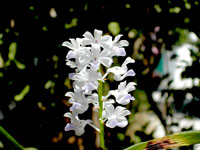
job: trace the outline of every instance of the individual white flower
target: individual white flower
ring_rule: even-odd
[[[103,112],[102,119],[103,117],[106,121],[107,119],[106,126],[112,128],[116,127],[116,126],[124,128],[122,127],[125,127],[128,123],[128,122],[125,116],[129,115],[132,113],[124,107],[120,106],[117,106],[115,109],[114,106],[111,104],[107,105],[106,104],[105,110]]]
[[[70,107],[70,111],[74,111],[78,113],[78,114],[82,114],[83,113],[88,109],[88,105],[89,103],[83,92],[79,89],[74,89],[74,93],[72,92],[67,92],[65,95],[65,96],[70,97],[69,102],[70,103],[73,105]]]
[[[75,71],[78,72],[80,71],[87,66],[87,64],[81,63],[80,64],[79,59],[74,60],[76,61],[67,60],[66,66],[67,65],[71,68],[75,68]]]
[[[74,39],[73,38],[69,39],[71,41],[71,43],[67,41],[63,42],[62,45],[63,46],[67,47],[72,50],[74,51],[78,51],[83,48],[81,45],[81,43],[82,39],[78,38]]]
[[[98,44],[105,48],[109,48],[110,46],[108,42],[111,38],[112,37],[108,35],[102,36],[103,32],[99,30],[95,29],[94,32],[94,37],[91,33],[87,31],[82,35],[86,38],[82,39],[82,45],[85,46],[85,45]]]
[[[129,92],[135,90],[135,87],[136,83],[132,82],[131,82],[126,85],[126,81],[122,82],[119,85],[117,90],[113,90],[109,91],[108,95],[105,97],[110,97],[108,96],[113,95],[116,99],[116,100],[119,104],[126,105],[131,102],[129,101],[131,100],[135,100],[135,98],[129,94]]]
[[[94,105],[93,110],[96,112],[98,112],[99,106],[99,97],[97,93],[93,93],[92,95],[87,97],[89,102],[93,104]],[[105,106],[110,104],[114,104],[116,102],[112,99],[108,99],[104,96],[102,97],[103,101],[103,108],[105,108]]]
[[[117,66],[107,69],[107,71],[103,77],[103,80],[109,73],[113,73],[114,75],[114,80],[119,81],[123,80],[125,77],[130,76],[135,76],[135,73],[132,69],[128,70],[127,64],[132,63],[133,63],[136,61],[131,58],[129,57],[128,56],[124,62],[121,67]]]
[[[97,70],[99,69],[100,64],[101,64],[108,68],[110,67],[113,61],[112,58],[108,57],[108,56],[110,52],[108,50],[104,49],[101,52],[101,49],[99,45],[96,45],[92,44],[91,51],[84,51],[84,54],[80,56],[79,61],[80,59],[80,63],[87,64],[87,63],[91,65],[91,66]]]
[[[126,53],[124,48],[122,48],[129,45],[128,41],[124,40],[120,40],[121,36],[122,37],[121,33],[120,35],[117,35],[114,40],[115,41],[111,41],[111,43],[112,47],[110,48],[111,54],[110,52],[110,56],[126,56]]]
[[[83,135],[85,131],[84,129],[86,125],[91,123],[93,121],[89,120],[81,120],[79,119],[77,114],[76,113],[72,113],[68,112],[69,113],[65,113],[64,116],[69,118],[71,119],[71,123],[68,123],[65,127],[65,131],[67,131],[74,130],[76,135],[79,136]]]
[[[96,70],[92,68],[88,69],[86,67],[78,73],[73,73],[69,74],[69,78],[73,80],[75,80],[74,85],[75,88],[80,88],[85,91],[86,94],[92,94],[90,93],[94,90],[97,90],[98,88],[98,84],[99,86],[98,80],[101,80],[102,78],[102,77],[101,73]]]
[[[75,39],[70,39],[71,42],[65,41],[67,42],[63,42],[62,46],[65,46],[69,48],[70,50],[67,54],[66,59],[67,63],[66,64],[72,68],[77,68],[78,71],[82,70],[85,66],[87,64],[81,63],[79,61],[79,57],[83,55],[84,55],[85,50],[86,51],[88,51],[91,49],[87,47],[85,47],[80,45],[82,40],[83,39],[77,38]]]

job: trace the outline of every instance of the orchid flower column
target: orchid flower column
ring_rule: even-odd
[[[75,72],[69,74],[69,78],[73,81],[73,87],[74,91],[70,92],[67,92],[65,96],[69,97],[69,102],[72,104],[70,108],[70,112],[65,113],[64,116],[70,118],[71,122],[66,125],[65,131],[74,130],[77,136],[81,136],[85,131],[84,129],[86,125],[90,125],[92,127],[100,133],[100,145],[102,149],[105,149],[104,138],[104,124],[108,127],[112,128],[117,127],[125,127],[128,123],[126,116],[132,113],[124,107],[135,98],[129,93],[134,90],[136,84],[133,82],[127,83],[124,79],[128,76],[135,76],[135,72],[131,69],[129,71],[127,64],[136,62],[131,58],[127,57],[122,65],[123,66],[117,66],[111,67],[113,63],[113,57],[120,56],[126,56],[126,53],[124,47],[129,45],[126,40],[120,40],[122,35],[117,35],[112,41],[112,37],[108,35],[103,35],[102,31],[98,30],[94,30],[94,35],[87,31],[83,34],[83,38],[70,39],[70,43],[68,40],[61,45],[68,47],[70,49],[66,57],[67,64],[69,67],[74,68]],[[113,79],[119,82],[118,89],[114,90],[110,90],[107,95],[103,96],[102,93],[103,85],[108,74],[114,74]],[[87,111],[89,107],[89,103],[93,105],[93,110],[99,112],[99,120],[100,128],[96,127],[91,119],[83,118],[79,118],[79,115]],[[101,67],[105,67],[106,72],[102,75]],[[116,99],[110,99],[110,96],[114,97]]]

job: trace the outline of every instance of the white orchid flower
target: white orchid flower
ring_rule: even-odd
[[[102,36],[103,32],[99,30],[95,29],[94,32],[94,37],[90,32],[86,31],[83,35],[85,38],[82,39],[82,44],[83,46],[93,44],[98,44],[105,48],[109,48],[110,46],[111,45],[107,42],[109,42],[111,38],[112,37],[108,35]]]
[[[135,100],[135,98],[129,94],[129,92],[135,90],[135,86],[136,84],[135,82],[131,82],[126,85],[126,81],[122,82],[119,85],[117,90],[113,90],[109,91],[108,95],[105,97],[110,97],[108,96],[113,95],[118,103],[124,105],[128,105],[126,104],[130,103],[130,100]]]
[[[122,127],[125,127],[128,123],[128,122],[125,116],[129,115],[132,113],[124,107],[120,106],[117,106],[115,109],[114,106],[111,104],[107,105],[106,104],[105,110],[103,112],[102,118],[103,117],[106,121],[107,119],[106,126],[112,128],[116,127],[116,126],[124,128]]]
[[[74,51],[78,51],[83,48],[81,45],[81,43],[82,39],[78,38],[74,39],[73,38],[69,39],[71,42],[66,41],[62,43],[62,46],[68,47],[70,49]]]
[[[65,113],[64,116],[65,117],[67,117],[71,119],[71,123],[68,123],[65,127],[65,131],[67,131],[74,130],[76,135],[79,136],[83,135],[85,131],[84,129],[87,124],[91,124],[93,122],[90,120],[81,120],[79,119],[77,114],[76,113],[72,113],[68,112],[69,113]]]
[[[92,103],[94,107],[93,108],[94,111],[97,112],[98,112],[99,106],[99,98],[97,93],[93,93],[92,95],[87,97],[90,103]],[[107,99],[104,95],[102,98],[104,102],[103,103],[103,108],[105,108],[105,106],[110,104],[114,104],[116,102],[112,99]]]
[[[132,59],[133,58],[127,57],[127,58],[124,62],[121,67],[118,67],[118,66],[107,69],[107,71],[103,77],[103,80],[109,73],[113,73],[114,75],[114,80],[119,81],[123,80],[125,77],[130,76],[135,76],[135,73],[132,69],[128,70],[127,64],[132,63],[133,63],[136,61]]]
[[[70,111],[74,111],[78,113],[78,114],[82,114],[83,113],[87,110],[89,106],[88,105],[89,103],[83,92],[79,89],[74,89],[74,93],[72,92],[67,92],[65,95],[65,96],[70,97],[69,102],[70,103],[73,105],[70,107]]]
[[[132,69],[128,70],[128,64],[136,62],[132,58],[128,57],[123,63],[122,66],[116,66],[111,68],[113,61],[113,56],[125,56],[126,54],[124,47],[128,45],[128,41],[119,39],[123,36],[118,34],[112,41],[112,37],[108,35],[103,35],[102,31],[95,29],[94,31],[94,35],[87,31],[83,34],[83,38],[70,39],[70,42],[63,42],[62,46],[65,46],[69,48],[69,52],[68,52],[66,57],[67,65],[75,69],[74,73],[69,73],[69,79],[73,80],[73,84],[74,92],[67,92],[65,96],[69,97],[69,103],[71,103],[70,112],[64,114],[64,116],[70,118],[71,122],[66,124],[65,131],[74,130],[76,135],[81,136],[85,131],[84,129],[87,124],[91,126],[97,130],[101,136],[103,132],[93,124],[92,120],[83,120],[79,119],[78,115],[86,112],[91,104],[93,105],[93,111],[99,112],[99,121],[100,129],[104,124],[105,121],[106,126],[112,128],[117,127],[125,127],[128,123],[126,116],[132,113],[124,107],[119,106],[113,107],[117,104],[125,105],[135,98],[129,93],[135,89],[135,83],[133,82],[127,83],[126,81],[119,83],[117,90],[110,90],[106,96],[103,96],[103,90],[102,88],[104,80],[110,72],[115,75],[113,77],[115,81],[122,81],[125,77],[129,76],[133,76],[136,74]],[[106,70],[104,75],[98,70],[102,69],[99,67],[103,67],[102,71]]]
[[[98,88],[98,84],[99,86],[98,80],[101,80],[102,78],[102,77],[101,73],[96,70],[92,68],[88,69],[86,67],[83,69],[78,73],[73,73],[69,74],[69,78],[73,80],[75,80],[74,85],[74,87],[78,87],[85,91],[85,93],[90,94],[91,94],[92,90],[97,90]]]
[[[100,64],[104,65],[105,67],[109,68],[113,62],[112,58],[108,57],[108,56],[110,52],[108,50],[104,49],[101,52],[101,47],[98,45],[96,45],[92,44],[91,51],[84,51],[84,55],[82,55],[79,59],[81,63],[86,64],[88,63],[89,64],[94,68],[97,70],[99,69]]]
[[[128,41],[124,40],[120,40],[120,39],[123,35],[120,34],[116,36],[114,40],[115,41],[111,41],[111,45],[112,45],[110,49],[111,53],[110,52],[110,56],[126,56],[126,53],[124,48],[122,48],[129,45]]]

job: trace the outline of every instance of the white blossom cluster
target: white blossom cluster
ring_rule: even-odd
[[[129,71],[127,65],[136,62],[129,57],[127,57],[121,67],[117,66],[111,67],[113,63],[113,56],[126,56],[126,53],[124,47],[128,45],[128,41],[124,40],[120,40],[122,35],[117,35],[112,41],[112,37],[108,35],[103,35],[102,31],[94,29],[94,35],[87,31],[83,34],[83,38],[70,39],[70,42],[66,41],[61,45],[67,47],[70,49],[66,57],[67,65],[72,68],[74,68],[75,72],[69,74],[69,78],[73,80],[73,84],[74,92],[67,92],[65,96],[69,97],[69,102],[72,104],[70,108],[70,112],[65,113],[64,116],[70,118],[71,122],[66,125],[65,131],[74,130],[76,135],[81,136],[85,131],[84,129],[86,125],[90,125],[98,131],[99,130],[90,119],[86,120],[82,120],[79,118],[79,114],[83,114],[89,108],[89,104],[93,104],[94,110],[98,112],[99,104],[98,89],[99,85],[99,81],[104,82],[108,74],[112,73],[115,81],[121,81],[116,90],[110,90],[107,95],[102,97],[103,101],[103,107],[102,118],[98,118],[103,120],[106,126],[112,128],[117,127],[125,127],[128,123],[126,116],[132,113],[123,106],[128,104],[132,100],[135,98],[128,93],[135,89],[136,83],[132,82],[128,83],[126,81],[122,81],[128,76],[135,76],[135,72],[131,69]],[[100,66],[104,66],[106,68],[106,72],[103,75],[99,70]],[[119,105],[115,107],[116,104],[120,104]]]

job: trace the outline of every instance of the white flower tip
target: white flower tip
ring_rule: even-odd
[[[129,63],[135,63],[135,60],[130,57],[126,57],[128,58],[124,61],[127,61]]]
[[[71,113],[68,112],[64,114],[64,117],[66,117],[70,118],[71,117]]]
[[[66,42],[66,41],[62,43],[62,46],[68,47],[68,43],[70,42]]]
[[[119,50],[119,54],[121,54],[118,56],[126,56],[126,50],[125,52],[124,48],[120,48]]]
[[[128,71],[126,75],[127,76],[135,76],[136,74],[132,69]]]

